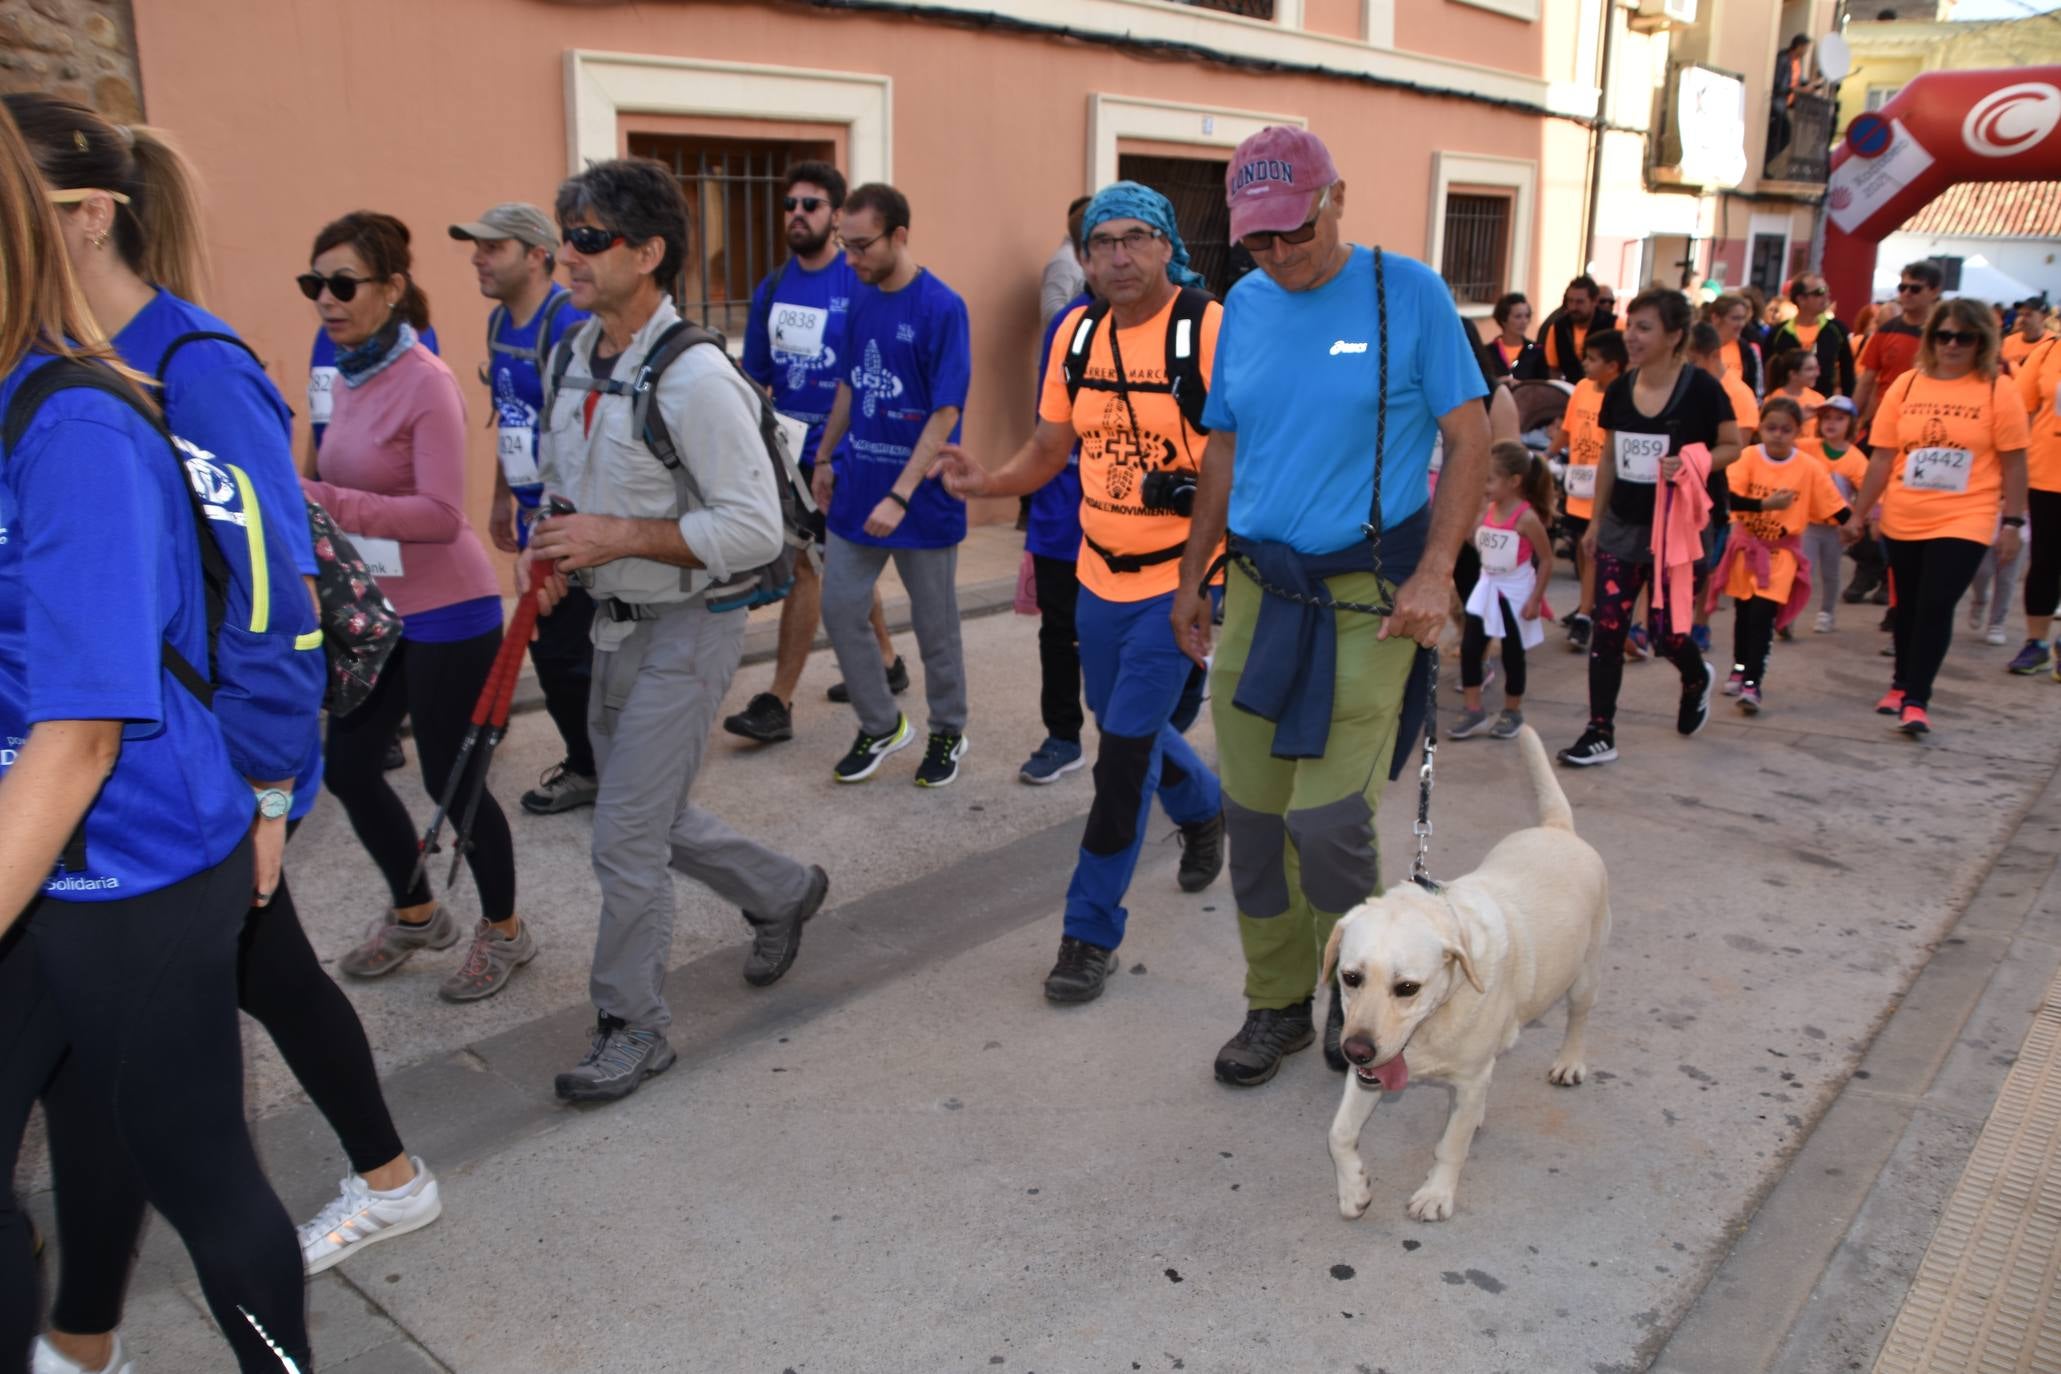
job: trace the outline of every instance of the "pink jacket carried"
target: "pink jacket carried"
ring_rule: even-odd
[[[1687,634],[1694,621],[1694,571],[1703,554],[1701,535],[1708,522],[1713,505],[1706,486],[1713,462],[1708,447],[1695,443],[1680,450],[1681,464],[1672,480],[1664,480],[1650,534],[1655,573],[1650,603],[1654,610],[1668,609],[1672,633]]]

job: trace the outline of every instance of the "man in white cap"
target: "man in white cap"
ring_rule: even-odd
[[[553,279],[558,236],[554,222],[537,206],[518,202],[496,205],[472,222],[449,225],[451,238],[472,244],[471,258],[482,296],[497,302],[487,325],[488,362],[480,378],[490,389],[497,428],[497,462],[489,531],[496,548],[514,555],[525,549],[545,492],[538,469],[537,416],[542,403],[542,379],[552,347],[589,317],[571,305],[568,291]],[[575,585],[551,616],[541,619],[530,653],[547,709],[563,740],[565,756],[520,798],[525,811],[547,815],[593,804],[597,793],[596,768],[586,723],[592,651],[589,635],[594,603]]]
[[[1210,432],[1172,616],[1178,638],[1197,663],[1207,655],[1213,627],[1203,584],[1219,540],[1230,533],[1224,626],[1210,670],[1233,888],[1247,966],[1247,1020],[1214,1061],[1218,1081],[1244,1087],[1270,1080],[1284,1056],[1313,1042],[1312,997],[1324,944],[1340,914],[1381,890],[1373,820],[1381,789],[1418,735],[1433,647],[1448,615],[1455,557],[1474,524],[1486,478],[1489,439],[1483,375],[1446,286],[1424,263],[1341,240],[1346,187],[1322,141],[1302,129],[1269,127],[1239,145],[1226,174],[1231,236],[1259,265],[1228,293],[1203,420]],[[1445,456],[1437,500],[1427,501],[1430,452],[1442,436]],[[1342,1072],[1335,991],[1325,1054]]]

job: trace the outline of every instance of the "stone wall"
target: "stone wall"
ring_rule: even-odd
[[[142,98],[129,0],[0,0],[0,93],[27,91],[47,92],[91,106],[117,122],[136,122],[142,119]]]

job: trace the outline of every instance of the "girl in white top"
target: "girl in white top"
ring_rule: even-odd
[[[1468,597],[1462,643],[1461,668],[1465,708],[1448,735],[1461,740],[1485,729],[1492,738],[1513,738],[1523,724],[1522,699],[1526,684],[1526,651],[1543,642],[1544,593],[1552,572],[1553,554],[1545,520],[1554,499],[1552,477],[1543,462],[1520,442],[1504,441],[1492,445],[1484,510],[1473,541],[1482,569]],[[1482,704],[1483,670],[1491,620],[1501,641],[1506,683],[1504,708],[1491,726]]]

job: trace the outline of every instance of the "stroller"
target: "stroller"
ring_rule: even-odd
[[[1559,556],[1572,560],[1574,552],[1570,535],[1559,516],[1564,513],[1565,491],[1564,487],[1565,455],[1551,453],[1549,436],[1553,427],[1563,419],[1575,387],[1560,379],[1537,379],[1510,383],[1510,391],[1518,410],[1521,442],[1545,460],[1560,498],[1556,505],[1556,517],[1549,532]]]

